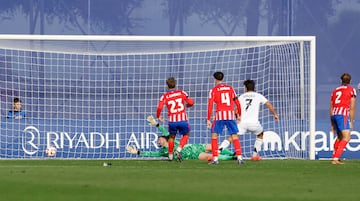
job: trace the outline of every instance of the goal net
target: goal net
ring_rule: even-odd
[[[261,93],[271,101],[280,117],[279,121],[275,122],[271,113],[262,105],[260,112],[260,121],[265,131],[263,150],[259,153],[265,158],[289,158],[314,159],[313,138],[315,130],[315,37],[224,37],[130,36],[0,35],[0,79],[1,101],[0,158],[46,158],[45,149],[50,145],[56,147],[56,158],[124,159],[140,157],[126,152],[126,145],[133,145],[142,151],[158,151],[157,138],[160,133],[155,127],[151,127],[145,120],[148,115],[155,115],[157,105],[160,97],[166,90],[165,80],[171,76],[177,79],[179,88],[185,90],[195,101],[195,105],[187,110],[192,131],[189,143],[210,143],[211,132],[206,126],[207,104],[208,92],[214,85],[212,74],[216,71],[222,71],[225,75],[224,82],[233,86],[238,95],[244,92],[243,80],[252,78],[256,84],[256,91]],[[256,136],[251,134],[240,135],[244,157],[250,157]],[[7,118],[8,112],[13,109],[13,98],[19,98],[22,102],[22,111],[26,111],[26,117],[21,119]],[[219,139],[219,143],[228,136],[226,129]],[[161,115],[166,116],[165,108]],[[167,128],[167,122],[161,124]]]

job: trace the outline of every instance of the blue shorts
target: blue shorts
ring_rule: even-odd
[[[225,124],[228,130],[229,135],[236,134],[238,133],[238,129],[237,124],[235,120],[215,120],[213,123],[212,129],[212,133],[222,134]]]
[[[169,129],[169,134],[173,135],[177,135],[175,134],[180,133],[182,135],[188,134],[190,131],[190,126],[188,121],[181,121],[179,122],[169,122],[168,126],[169,124],[168,131]]]
[[[331,117],[331,121],[332,120],[334,124],[334,128],[336,132],[337,133],[338,133],[344,130],[350,130],[350,121],[348,117],[347,116],[339,115],[334,115]]]

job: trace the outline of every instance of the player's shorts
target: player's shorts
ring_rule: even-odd
[[[227,127],[229,135],[230,134],[237,134],[238,132],[238,128],[235,120],[216,120],[213,122],[212,133],[222,134],[224,127],[225,126]]]
[[[182,134],[180,135],[188,134],[190,131],[190,126],[188,121],[182,121],[178,122],[169,122],[169,126],[168,131],[169,129],[169,134],[176,135],[178,133]]]
[[[198,159],[200,153],[206,152],[206,144],[186,144],[181,151],[181,156],[185,159]]]
[[[250,122],[240,122],[237,126],[239,131],[238,134],[241,135],[246,133],[249,132],[253,134],[258,135],[262,133],[263,132],[263,128],[259,122],[254,123]]]
[[[350,130],[350,121],[348,117],[347,116],[339,115],[333,115],[331,118],[334,124],[334,128],[336,132],[337,133],[338,133],[344,130]]]

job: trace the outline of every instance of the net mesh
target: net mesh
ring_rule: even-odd
[[[156,151],[158,147],[156,141],[158,132],[155,128],[148,125],[145,119],[150,114],[154,115],[159,98],[166,90],[165,80],[172,75],[177,79],[179,89],[185,90],[195,101],[195,106],[188,109],[191,128],[190,144],[199,143],[210,143],[210,130],[206,128],[207,102],[208,92],[214,85],[212,74],[216,71],[222,71],[225,75],[224,82],[233,86],[238,94],[244,93],[243,80],[252,78],[256,84],[256,91],[261,93],[271,101],[280,117],[280,122],[275,122],[271,113],[263,106],[260,111],[260,121],[266,132],[262,154],[267,158],[308,158],[309,102],[310,53],[309,42],[286,42],[282,41],[268,42],[174,42],[68,41],[0,40],[0,65],[1,115],[0,158],[45,158],[45,148],[51,144],[57,148],[56,158],[130,158],[137,157],[126,152],[125,146],[132,144],[145,151]],[[22,100],[23,109],[26,113],[26,118],[20,119],[5,118],[11,109],[15,96]],[[251,157],[255,135],[248,134],[240,137],[245,157]],[[219,142],[228,136],[226,130],[220,137]],[[166,116],[165,109],[162,116]],[[166,122],[161,125],[167,126]]]

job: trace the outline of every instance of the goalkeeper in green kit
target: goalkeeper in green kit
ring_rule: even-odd
[[[132,154],[136,154],[140,156],[157,157],[168,157],[168,138],[169,134],[167,130],[158,123],[153,116],[148,116],[147,120],[152,126],[156,126],[163,135],[158,137],[158,144],[161,149],[157,151],[141,151],[137,150],[135,146],[128,146],[127,151]],[[183,159],[188,160],[192,159],[196,159],[210,161],[212,160],[211,148],[211,144],[186,144],[180,153]],[[236,160],[234,152],[226,149],[221,151],[219,156],[219,160]],[[175,140],[175,150],[179,144],[179,141]]]

